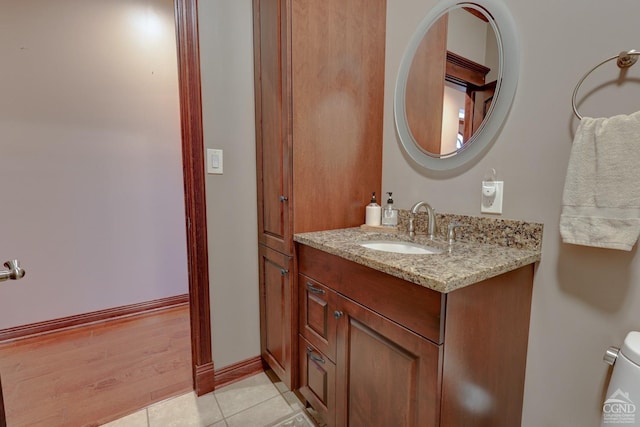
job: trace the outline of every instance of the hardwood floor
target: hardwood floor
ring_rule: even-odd
[[[7,343],[0,343],[0,374],[3,389],[7,426],[14,427],[96,426],[121,417],[153,403],[192,390],[191,355],[188,305],[179,306],[149,313]]]

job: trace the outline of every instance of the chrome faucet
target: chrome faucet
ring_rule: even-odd
[[[426,201],[421,201],[415,204],[414,204],[410,211],[410,216],[409,221],[408,230],[410,237],[415,237],[415,230],[414,223],[415,219],[415,215],[423,206],[426,210],[428,215],[428,223],[427,236],[429,239],[433,239],[435,234],[436,229],[435,216],[435,211]]]

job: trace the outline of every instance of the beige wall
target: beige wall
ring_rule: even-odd
[[[212,336],[213,358],[216,369],[260,355],[258,285],[256,172],[253,75],[252,0],[207,0],[199,3],[204,134],[206,148],[224,149],[224,175],[207,175],[206,183]]]
[[[0,329],[188,293],[175,39],[172,0],[20,0],[0,0],[0,51],[3,57],[0,70],[0,262],[18,257],[27,273],[24,280],[0,284]]]
[[[602,361],[603,352],[611,344],[620,344],[628,330],[640,330],[640,261],[636,260],[636,248],[630,253],[561,244],[558,228],[563,185],[573,134],[577,124],[571,109],[571,95],[577,80],[591,67],[624,49],[638,48],[636,17],[640,12],[640,3],[633,0],[608,3],[595,0],[566,2],[513,0],[507,2],[516,22],[521,41],[521,70],[519,84],[513,107],[502,132],[487,155],[458,176],[441,176],[418,169],[405,156],[396,137],[392,116],[393,82],[404,46],[422,15],[436,2],[427,0],[388,0],[386,105],[383,174],[383,191],[392,191],[397,205],[405,208],[419,200],[427,200],[439,211],[480,216],[480,186],[483,175],[490,168],[496,168],[500,179],[505,180],[504,218],[538,221],[545,224],[542,261],[537,270],[534,289],[523,422],[524,427],[585,427],[597,425],[608,368]],[[638,87],[637,83],[619,89],[609,86],[597,92],[581,108],[585,115],[608,115],[639,110]],[[604,81],[618,77],[614,63],[606,72],[596,74],[584,87],[583,94]],[[628,74],[640,77],[639,67]]]
[[[576,82],[590,67],[623,49],[638,48],[636,18],[640,12],[638,0],[622,0],[612,3],[595,0],[558,2],[552,1],[508,0],[508,5],[516,21],[521,40],[521,66],[520,81],[513,108],[498,139],[486,155],[458,176],[438,175],[416,168],[403,152],[396,137],[392,113],[394,79],[404,47],[421,16],[436,3],[431,0],[388,0],[387,68],[383,184],[383,191],[393,191],[397,205],[405,209],[418,200],[427,200],[442,212],[480,215],[480,181],[487,170],[494,167],[505,184],[504,217],[545,223],[543,257],[536,274],[532,312],[523,427],[596,427],[608,370],[601,357],[608,345],[619,344],[628,330],[640,328],[640,261],[635,260],[636,250],[629,253],[562,245],[558,229],[562,190],[573,133],[577,125],[571,110],[570,97]],[[209,176],[208,180],[214,361],[218,368],[259,354],[259,338],[255,235],[255,179],[254,172],[250,1],[201,1],[200,13],[205,104],[205,138],[209,147],[225,148],[225,176]],[[581,108],[586,115],[607,115],[638,110],[637,87],[608,87],[591,96]],[[617,74],[615,68],[595,75],[582,93]],[[640,76],[640,66],[629,74]]]

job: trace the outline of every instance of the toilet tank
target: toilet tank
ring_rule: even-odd
[[[628,333],[620,350],[610,359],[611,354],[615,354],[613,349],[609,349],[605,358],[610,364],[613,360],[613,370],[602,409],[602,420],[601,427],[624,426],[640,426],[640,389],[640,332],[634,331]]]

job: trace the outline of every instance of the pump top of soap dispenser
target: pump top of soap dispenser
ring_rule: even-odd
[[[372,204],[377,204],[376,195],[376,193],[374,192],[372,192],[372,196],[370,202]]]
[[[394,200],[393,202],[392,196],[392,192],[388,192],[387,195],[388,193],[387,205],[389,206],[393,206]]]

